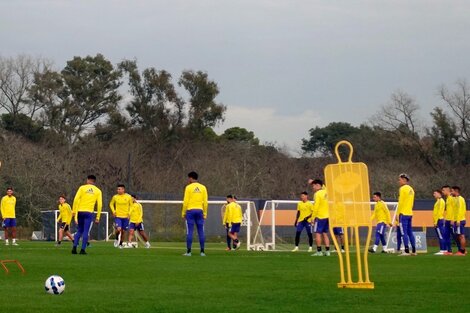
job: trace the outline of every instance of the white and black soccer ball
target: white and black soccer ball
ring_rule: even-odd
[[[45,282],[45,289],[47,293],[55,295],[59,295],[63,293],[65,289],[65,282],[63,278],[57,275],[53,275],[49,277],[48,277]]]

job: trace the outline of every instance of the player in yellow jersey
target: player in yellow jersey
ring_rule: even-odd
[[[405,249],[405,251],[399,255],[402,256],[416,255],[416,244],[414,235],[412,229],[412,221],[414,201],[414,190],[409,184],[410,179],[408,175],[404,173],[399,175],[398,182],[400,186],[399,191],[399,196],[397,208],[397,212],[399,227],[397,231],[397,250],[400,251],[401,241],[402,236]],[[411,243],[412,250],[410,255],[409,243]]]
[[[385,234],[386,230],[386,226],[392,226],[391,218],[389,210],[386,204],[382,199],[380,192],[374,192],[372,198],[375,202],[374,211],[371,217],[371,220],[376,220],[377,223],[376,228],[375,244],[369,250],[369,252],[374,253],[376,252],[380,242],[382,245],[382,253],[386,253],[385,249],[386,245]]]
[[[122,244],[125,239],[124,237],[129,227],[129,213],[130,209],[133,204],[133,201],[131,196],[125,192],[125,187],[122,183],[117,186],[117,193],[112,198],[109,204],[112,213],[115,221],[115,236],[114,247],[123,248]]]
[[[60,245],[64,234],[73,242],[73,238],[69,230],[70,230],[70,226],[72,219],[72,210],[70,206],[66,201],[66,199],[64,195],[60,195],[58,200],[59,202],[58,208],[59,210],[59,214],[56,222],[60,223],[57,245]]]
[[[449,185],[445,185],[441,188],[442,194],[445,198],[445,210],[444,233],[444,239],[447,251],[444,255],[453,255],[452,250],[452,238],[456,242],[458,250],[460,250],[460,244],[458,240],[456,240],[453,227],[454,223],[454,213],[456,204],[455,203],[455,199],[452,195],[451,189]]]
[[[194,225],[196,225],[200,244],[200,256],[205,256],[205,252],[204,247],[205,243],[204,222],[207,216],[208,202],[208,195],[206,187],[198,182],[198,175],[195,171],[188,174],[188,184],[185,188],[182,210],[182,217],[186,220],[187,232],[187,236],[186,240],[187,244],[187,251],[183,256],[191,256],[191,252],[193,237]]]
[[[466,218],[466,203],[465,199],[461,196],[460,191],[461,191],[459,186],[452,186],[452,194],[455,198],[455,205],[456,203],[454,214],[454,232],[456,240],[459,244],[459,251],[454,255],[459,256],[466,256],[466,250],[465,230]]]
[[[313,230],[315,234],[315,239],[317,248],[317,252],[311,256],[330,256],[330,244],[328,235],[329,229],[329,207],[327,195],[326,191],[321,180],[316,179],[314,180],[309,180],[309,183],[311,183],[314,194],[314,206],[312,215],[312,219],[314,224]],[[321,248],[322,238],[325,245],[325,253],[322,253],[322,246]]]
[[[10,234],[12,239],[12,245],[17,246],[16,237],[16,215],[15,211],[16,207],[16,197],[13,195],[14,191],[12,187],[8,187],[6,191],[6,195],[1,199],[0,205],[0,209],[1,217],[3,221],[2,224],[4,229],[5,243],[7,245],[9,245],[9,241],[8,241]]]
[[[308,193],[305,191],[300,194],[300,200],[297,205],[297,212],[294,227],[296,227],[295,247],[291,252],[295,252],[299,251],[300,235],[305,227],[307,233],[309,246],[308,252],[312,252],[313,248],[312,249],[313,243],[312,227],[311,225],[314,205],[308,200]]]
[[[236,201],[236,197],[231,195],[227,195],[226,199],[228,203],[226,206],[224,215],[223,219],[223,223],[227,230],[227,237],[228,235],[227,241],[228,249],[226,250],[231,250],[232,248],[229,241],[233,241],[233,249],[240,249],[241,243],[238,237],[238,234],[240,231],[243,215],[242,210],[240,206]]]
[[[77,225],[78,225],[76,234],[75,232],[72,254],[77,254],[77,247],[82,236],[83,236],[80,254],[86,254],[85,250],[87,246],[90,227],[93,220],[93,213],[96,207],[97,211],[95,223],[99,223],[102,209],[102,193],[100,189],[95,186],[96,182],[96,176],[92,175],[87,176],[86,184],[80,186],[76,193],[73,204],[73,217]]]
[[[439,242],[440,250],[439,252],[435,253],[435,255],[445,255],[447,251],[446,248],[446,244],[444,239],[445,229],[444,221],[445,203],[444,199],[442,197],[442,190],[436,190],[432,193],[436,201],[433,208],[433,222]]]
[[[128,240],[129,242],[127,246],[130,247],[132,246],[132,242],[134,235],[135,231],[137,230],[139,234],[145,241],[145,248],[150,248],[150,244],[148,240],[148,237],[144,230],[143,217],[143,209],[141,204],[137,202],[137,195],[131,195],[133,202],[129,212],[129,238]]]

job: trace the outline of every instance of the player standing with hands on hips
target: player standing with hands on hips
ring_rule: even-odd
[[[416,255],[416,244],[414,235],[412,229],[412,220],[413,214],[414,198],[415,194],[413,188],[409,184],[410,179],[408,175],[403,173],[399,175],[399,196],[397,208],[397,212],[399,227],[399,231],[397,231],[397,236],[401,235],[403,237],[403,241],[405,248],[405,252],[399,255],[403,256]],[[409,243],[411,243],[412,250],[410,255]],[[397,242],[399,242],[400,238],[397,238]],[[397,250],[399,247],[397,244]]]
[[[75,196],[73,204],[73,214],[75,222],[78,226],[78,229],[74,237],[74,241],[73,245],[72,254],[77,254],[77,248],[80,238],[83,236],[80,254],[86,254],[85,250],[87,246],[90,226],[93,221],[93,213],[96,205],[97,209],[97,213],[95,221],[98,225],[102,209],[102,193],[100,189],[95,186],[96,178],[94,175],[89,175],[87,178],[86,184],[79,187]]]
[[[16,239],[16,216],[15,212],[16,204],[16,198],[13,194],[13,187],[8,187],[6,191],[7,194],[1,199],[0,205],[0,209],[1,217],[3,220],[2,224],[4,229],[5,241],[5,245],[9,244],[8,237],[9,239],[9,232],[11,232],[12,241],[12,245],[17,246]]]
[[[186,219],[187,235],[187,251],[183,256],[191,256],[191,250],[192,246],[194,225],[196,224],[200,245],[200,255],[205,256],[204,246],[205,242],[204,225],[204,221],[207,217],[208,199],[208,195],[206,187],[198,182],[198,174],[195,172],[190,172],[188,175],[189,184],[185,188],[184,198],[182,210],[182,217]]]

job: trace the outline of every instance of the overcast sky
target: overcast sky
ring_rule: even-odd
[[[394,90],[401,89],[414,96],[420,105],[423,119],[428,118],[428,112],[434,107],[441,104],[435,92],[441,83],[452,85],[459,78],[470,78],[470,1],[397,1],[350,1],[312,1],[219,0],[117,1],[81,1],[0,0],[0,55],[11,56],[23,53],[50,58],[60,67],[74,56],[101,53],[114,62],[127,58],[136,58],[142,68],[151,66],[170,71],[176,79],[183,69],[205,70],[218,84],[221,92],[218,100],[228,106],[226,121],[218,132],[228,127],[241,126],[253,131],[262,140],[289,146],[291,150],[299,150],[301,138],[307,137],[309,129],[315,126],[324,126],[333,121],[343,121],[357,125],[368,120],[387,101]]]

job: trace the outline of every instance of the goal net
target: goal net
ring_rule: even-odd
[[[58,241],[58,232],[60,225],[56,221],[59,214],[59,210],[49,210],[45,211],[41,211],[42,223],[42,232],[33,239],[51,241]],[[89,235],[89,240],[108,241],[110,225],[109,224],[109,212],[101,212],[100,222],[97,225],[93,222],[90,226]],[[72,221],[70,227],[70,231],[73,235],[76,232],[77,228],[76,224]],[[64,236],[63,240],[68,240],[68,237]],[[94,212],[95,216],[98,213]]]
[[[182,205],[183,201],[177,200],[139,200],[143,207],[144,223],[145,230],[149,237],[153,241],[175,241],[180,242],[185,241],[186,235],[186,226],[184,221],[181,216]],[[255,204],[251,201],[236,201],[241,206],[243,213],[243,219],[240,232],[239,237],[243,244],[248,249],[254,249],[255,245],[264,246],[263,236],[254,234],[259,227],[259,222]],[[226,242],[226,231],[222,222],[223,216],[225,211],[226,201],[209,201],[207,217],[205,221],[204,229],[207,242],[216,242],[221,244]],[[195,240],[197,243],[197,234]]]
[[[258,227],[250,231],[258,235],[263,238],[263,244],[257,246],[256,250],[265,250],[288,251],[293,249],[296,230],[294,226],[296,215],[298,201],[288,200],[270,200],[265,202],[264,207],[260,210]],[[300,249],[305,251],[308,247],[308,239],[305,230],[300,237]],[[397,202],[386,202],[391,214],[392,219],[395,218]],[[392,229],[390,227],[387,232],[387,246],[393,244],[391,236]],[[358,234],[361,238],[367,236],[366,232]],[[371,202],[371,210],[373,210],[374,202]],[[351,230],[349,234],[354,235]],[[351,240],[348,242],[352,243],[355,241]]]

